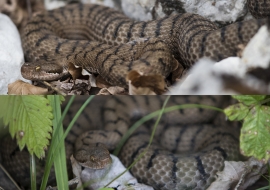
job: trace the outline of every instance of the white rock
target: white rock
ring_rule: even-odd
[[[8,16],[5,15],[0,13],[0,94],[7,94],[8,90],[8,84],[20,79],[26,82],[30,82],[29,80],[25,80],[21,75],[21,71],[20,70],[21,66],[24,62],[24,58],[23,51],[21,45],[21,41],[19,33],[16,27]]]
[[[49,10],[55,9],[66,5],[68,3],[64,1],[49,0],[44,0],[44,4],[46,9]]]
[[[253,67],[257,67],[268,68],[270,63],[270,34],[266,26],[262,26],[257,33],[250,41],[247,45],[243,52],[243,57],[242,55],[241,63],[248,69]]]
[[[243,16],[246,14],[247,10],[245,6],[246,2],[246,0],[199,0],[201,1],[195,0],[182,0],[184,3],[184,7],[187,12],[198,14],[213,21],[223,22],[224,23],[228,23],[235,22],[238,18]]]
[[[238,18],[243,17],[247,12],[246,5],[246,0],[179,0],[179,4],[181,2],[183,3],[183,7],[186,11],[186,12],[198,14],[213,21],[217,21],[223,23],[228,23],[235,22]],[[156,13],[158,17],[164,17],[165,13],[162,11],[162,7],[160,2],[156,0],[122,0],[122,8],[124,13],[128,16],[137,20],[149,20],[153,19],[152,14],[154,8]]]
[[[216,72],[227,74],[231,74],[235,76],[242,77],[244,77],[246,70],[243,66],[240,61],[241,59],[238,57],[229,57],[227,58],[222,60],[218,62],[213,65],[213,70]]]
[[[126,170],[126,169],[121,162],[116,156],[112,155],[111,154],[112,160],[112,164],[108,170],[94,170],[86,168],[84,168],[81,174],[81,179],[83,183],[89,182],[90,181],[92,182],[88,187],[92,189],[98,189],[103,187],[109,183],[117,176]],[[143,184],[139,184],[135,178],[131,175],[129,171],[126,171],[123,175],[114,181],[109,185],[107,186],[110,187],[117,188],[117,190],[124,190],[130,188],[130,189],[139,190],[153,190],[153,188],[149,186]]]
[[[81,0],[81,3],[88,4],[98,4],[103,5],[114,8],[117,8],[116,3],[112,0]],[[49,10],[55,9],[66,5],[67,3],[66,1],[52,0],[46,0],[44,1],[45,7],[48,11]]]
[[[98,4],[103,5],[114,8],[117,8],[116,3],[112,0],[81,0],[82,3],[91,4]]]
[[[152,16],[151,12],[153,8],[155,5],[155,1],[153,0],[122,0],[121,2],[121,6],[123,11],[127,16],[136,20],[144,20],[142,21],[152,20]]]
[[[222,79],[219,77],[223,73],[235,73],[235,75],[241,75],[238,72],[240,59],[237,57],[231,57],[233,58],[228,58],[220,62],[215,64],[215,62],[209,59],[205,58],[200,59],[195,65],[189,72],[188,76],[182,81],[170,88],[169,93],[167,94],[175,95],[180,94],[178,95],[193,94],[217,94],[221,95],[226,94],[236,94],[232,91],[224,91]]]

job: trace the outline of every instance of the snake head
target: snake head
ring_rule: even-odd
[[[66,70],[65,67],[61,66],[54,62],[46,62],[40,61],[38,62],[27,62],[22,65],[21,69],[21,73],[24,78],[31,80],[44,80],[46,81],[57,80],[68,74],[67,68]]]
[[[103,169],[111,165],[112,161],[110,154],[107,148],[104,144],[100,143],[96,143],[94,144],[88,144],[88,146],[83,146],[79,149],[76,152],[74,156],[74,157],[81,166],[91,169]]]

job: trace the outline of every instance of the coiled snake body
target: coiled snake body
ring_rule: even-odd
[[[22,35],[22,43],[25,55],[26,61],[21,70],[23,77],[33,80],[55,80],[67,74],[67,67],[71,63],[81,67],[93,73],[98,73],[108,82],[113,85],[127,87],[126,76],[129,71],[135,70],[146,75],[151,74],[157,74],[166,77],[170,76],[177,67],[185,69],[191,67],[200,57],[209,57],[217,61],[230,56],[236,56],[239,44],[246,44],[262,25],[266,23],[266,19],[257,20],[255,19],[243,22],[238,22],[220,29],[213,23],[199,15],[187,13],[168,16],[161,19],[147,22],[132,21],[121,13],[111,8],[99,5],[90,5],[74,4],[54,10],[43,13],[32,18],[26,26]],[[258,1],[249,0],[250,9],[258,16],[262,16],[259,11],[268,13],[265,9],[270,4],[267,0],[262,3],[255,3]]]
[[[130,170],[139,180],[152,186],[156,189],[204,189],[209,186],[216,176],[216,172],[222,170],[224,165],[224,160],[237,160],[239,155],[239,150],[238,139],[239,133],[238,129],[225,121],[224,115],[219,115],[216,111],[198,108],[186,109],[170,112],[162,116],[162,120],[159,125],[152,145],[145,156]],[[150,112],[155,111],[161,108],[165,98],[164,96],[158,97],[126,97],[109,98],[105,97],[98,97],[97,101],[107,103],[98,107],[95,105],[89,105],[75,124],[66,141],[67,144],[66,149],[69,158],[76,140],[77,153],[89,149],[87,146],[94,142],[94,148],[97,142],[103,143],[110,149],[114,149],[116,145],[133,121]],[[25,159],[26,163],[22,163],[23,159],[19,153],[15,146],[8,146],[9,142],[5,141],[1,143],[1,151],[3,158],[3,163],[10,171],[13,176],[26,186],[30,184],[27,180],[29,173],[29,157]],[[121,151],[120,158],[127,167],[146,147],[149,140],[151,131],[154,123],[149,122],[140,127],[129,139]],[[228,97],[214,96],[173,96],[169,101],[168,106],[184,104],[185,103],[196,103],[215,106],[222,107],[228,103]],[[75,104],[71,108],[68,116],[64,123],[68,124],[71,120],[86,97],[77,97]],[[96,129],[85,133],[84,130]]]

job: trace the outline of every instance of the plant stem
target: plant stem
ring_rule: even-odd
[[[30,168],[31,184],[31,190],[35,190],[37,189],[36,186],[36,166],[35,157],[32,153],[30,156]]]

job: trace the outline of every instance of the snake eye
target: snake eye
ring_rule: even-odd
[[[90,158],[90,159],[92,162],[96,162],[96,160],[97,160],[95,156],[91,155]]]
[[[35,68],[37,72],[38,71],[40,70],[40,66],[38,66]]]

